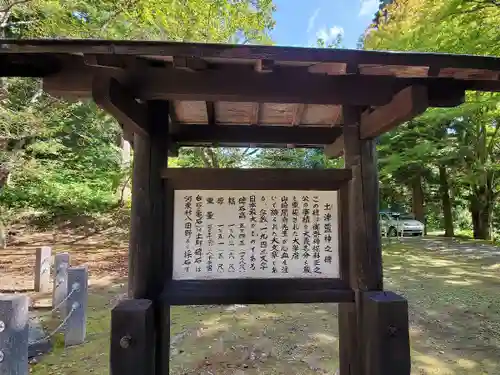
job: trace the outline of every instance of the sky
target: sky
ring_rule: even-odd
[[[327,45],[329,40],[334,40],[338,34],[342,34],[342,47],[349,48],[355,48],[358,40],[372,20],[378,6],[379,0],[274,0],[277,10],[274,15],[276,26],[272,33],[272,39],[278,45],[309,47],[316,46],[317,37],[324,39]]]

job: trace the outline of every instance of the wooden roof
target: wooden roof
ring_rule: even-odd
[[[80,40],[2,40],[0,50],[0,76],[30,76],[43,77],[45,90],[51,94],[68,98],[93,98],[133,132],[142,131],[137,125],[146,114],[141,108],[147,100],[170,100],[170,116],[177,142],[184,144],[210,144],[221,142],[228,145],[256,144],[316,146],[331,144],[341,134],[342,104],[366,107],[366,124],[362,132],[367,137],[374,137],[432,106],[453,106],[463,103],[465,90],[500,91],[500,59],[492,57],[439,54],[383,52],[373,51],[237,45],[127,41]]]

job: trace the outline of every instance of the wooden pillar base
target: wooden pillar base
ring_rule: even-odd
[[[111,317],[111,336],[110,363],[111,375],[154,375],[155,351],[155,330],[154,311],[152,301],[143,299],[123,300],[112,310]]]
[[[408,304],[406,299],[392,292],[385,291],[362,292],[363,315],[362,324],[363,330],[362,334],[363,338],[362,342],[365,360],[364,369],[366,375],[384,375],[388,374],[401,375],[409,375],[411,370],[408,313]]]

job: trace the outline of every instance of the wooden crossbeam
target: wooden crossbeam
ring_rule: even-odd
[[[120,83],[115,78],[100,77],[96,76],[92,83],[92,96],[97,105],[117,119],[123,126],[125,132],[131,132],[145,136],[149,135],[147,124],[147,106],[136,101]]]
[[[141,98],[146,100],[159,99],[252,102],[295,103],[314,104],[342,104],[347,103],[355,105],[385,105],[392,99],[395,87],[402,84],[402,88],[406,87],[409,82],[399,82],[390,77],[328,76],[306,73],[297,74],[273,73],[264,74],[254,71],[245,72],[241,71],[208,70],[196,73],[180,70],[151,68],[137,73],[131,80],[131,89]]]
[[[279,145],[288,144],[292,144],[321,147],[326,144],[334,142],[342,133],[342,128],[313,127],[265,126],[231,125],[220,125],[209,127],[205,125],[184,125],[179,125],[178,132],[172,135],[173,141],[182,146],[190,146],[210,144],[219,144],[242,145],[255,144],[259,145],[274,144]]]
[[[119,77],[121,81],[125,82],[135,96],[144,100],[160,99],[165,100],[186,100],[288,103],[319,104],[344,104],[364,106],[381,106],[390,102],[395,94],[408,86],[419,85],[429,87],[429,105],[434,106],[450,106],[460,104],[465,90],[478,89],[476,81],[460,81],[449,78],[402,78],[383,76],[343,75],[332,75],[314,74],[303,71],[281,69],[264,74],[255,70],[249,70],[241,68],[221,69],[210,69],[194,71],[182,69],[146,66],[128,71],[124,77]],[[84,64],[80,66],[75,62],[64,67],[60,72],[44,78],[44,89],[49,93],[57,96],[82,98],[91,96],[91,83],[95,75],[100,73],[102,69]],[[106,74],[114,76],[121,73],[116,69],[106,69]]]
[[[374,111],[361,117],[360,136],[363,139],[374,138],[381,134],[389,131],[400,124],[410,120],[424,112],[428,107],[428,95],[427,88],[423,86],[410,86],[398,93],[389,104],[375,109]]]

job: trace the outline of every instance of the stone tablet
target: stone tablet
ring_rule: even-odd
[[[339,278],[337,191],[211,190],[175,190],[174,217],[173,280],[203,279],[272,278]]]

